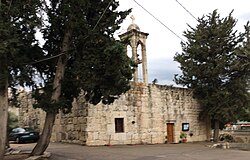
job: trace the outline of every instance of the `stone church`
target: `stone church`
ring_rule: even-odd
[[[201,109],[196,99],[193,98],[191,90],[184,88],[179,88],[171,86],[152,84],[148,84],[146,45],[147,33],[141,32],[139,27],[133,22],[128,28],[126,33],[120,35],[120,39],[129,39],[129,45],[132,50],[132,58],[138,65],[134,75],[131,89],[112,104],[110,105],[99,104],[95,106],[85,102],[83,96],[79,96],[73,103],[72,113],[67,114],[59,113],[56,118],[51,139],[53,142],[61,142],[74,143],[86,145],[106,145],[129,144],[143,144],[172,143],[177,143],[181,140],[180,135],[184,133],[187,137],[187,142],[202,141],[209,140],[210,136],[210,121],[207,119],[199,120],[199,113]],[[29,94],[22,94],[22,105],[19,112],[20,122],[20,126],[29,126],[41,131],[43,126],[45,114],[42,110],[32,108],[32,101]],[[139,69],[141,69],[142,75],[141,82],[139,79]],[[137,49],[140,45],[140,50]]]

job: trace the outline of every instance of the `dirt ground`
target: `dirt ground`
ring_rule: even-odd
[[[3,160],[24,160],[29,157],[29,154],[20,153],[20,154],[5,155]]]
[[[249,160],[250,155],[250,151],[244,151],[236,149],[231,149],[211,148],[207,146],[214,143],[200,143],[190,143],[168,144],[142,145],[134,145],[100,146],[85,146],[73,144],[59,143],[50,143],[47,152],[51,153],[50,160],[66,160],[73,159],[78,160],[82,159],[95,160],[151,160],[157,159],[180,160],[218,160]],[[23,151],[20,153],[30,153],[34,147],[36,143],[30,143],[26,144],[11,144],[11,149]],[[29,156],[27,155],[22,155],[18,154],[20,155],[6,156],[3,160],[23,160]],[[21,156],[19,157],[13,157],[15,156]]]

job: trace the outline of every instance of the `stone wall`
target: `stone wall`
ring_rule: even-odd
[[[19,100],[21,103],[20,102],[19,115],[18,113],[19,119],[18,118],[19,124],[19,126],[22,127],[30,127],[40,132],[41,132],[44,124],[45,117],[45,113],[43,110],[39,109],[34,109],[33,106],[34,101],[32,98],[31,93],[23,91],[19,93]]]
[[[59,113],[56,118],[52,136],[51,140],[57,142],[66,142],[71,143],[86,144],[87,131],[86,130],[88,123],[87,124],[88,116],[88,112],[89,104],[85,102],[83,97],[82,95],[76,100],[74,100],[73,105],[72,112],[68,114]]]
[[[238,143],[250,143],[250,130],[224,130],[219,133],[221,134],[228,134],[233,136],[234,140]]]
[[[123,95],[111,105],[107,105],[99,104],[95,106],[85,102],[81,95],[73,104],[72,113],[65,115],[60,113],[57,117],[52,137],[52,141],[58,141],[90,145],[103,145],[126,144],[147,144],[163,143],[166,141],[167,129],[166,124],[170,122],[174,124],[174,142],[179,142],[180,138],[179,137],[182,130],[182,123],[190,123],[190,129],[187,133],[188,137],[187,142],[200,141],[204,141],[210,139],[210,124],[208,120],[199,120],[200,107],[196,100],[192,98],[192,93],[190,90],[183,88],[178,88],[169,86],[153,85],[146,86],[141,83],[136,85],[127,93]],[[115,118],[124,118],[124,132],[120,133],[115,133]],[[193,136],[188,135],[192,132]]]

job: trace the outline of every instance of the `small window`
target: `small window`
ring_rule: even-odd
[[[115,118],[115,132],[118,133],[124,132],[124,118]]]
[[[189,131],[189,123],[182,123],[182,131]]]

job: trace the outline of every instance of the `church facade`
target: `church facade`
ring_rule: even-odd
[[[141,32],[139,27],[133,23],[128,28],[127,32],[120,36],[121,40],[125,39],[129,39],[129,45],[132,50],[132,58],[138,66],[140,66],[142,73],[142,81],[139,81],[139,67],[137,67],[135,71],[131,89],[112,104],[110,105],[99,104],[95,106],[85,102],[83,96],[79,96],[73,103],[72,113],[67,114],[59,113],[56,118],[51,139],[52,141],[74,143],[88,145],[106,145],[129,144],[140,144],[177,143],[182,141],[184,134],[186,142],[203,141],[209,140],[211,131],[209,119],[199,119],[199,115],[201,108],[197,100],[193,98],[191,90],[184,88],[179,88],[170,86],[153,84],[148,84],[147,62],[146,49],[146,41],[148,33]],[[44,112],[40,110],[32,108],[32,99],[23,97],[23,99],[28,101],[20,107],[20,126],[28,126],[42,130],[44,116]],[[141,46],[141,53],[138,52],[138,46]]]

